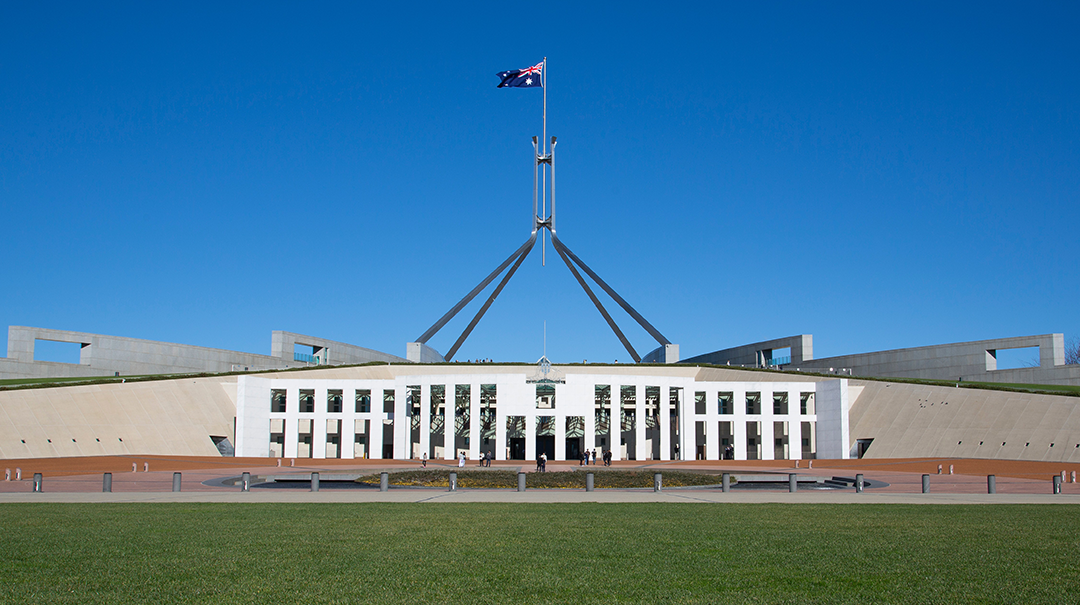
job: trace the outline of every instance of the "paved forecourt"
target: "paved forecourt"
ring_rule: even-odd
[[[792,473],[821,477],[853,477],[859,473],[878,485],[859,494],[853,489],[808,489],[803,484],[796,493],[788,493],[786,480],[769,489],[734,489],[727,494],[716,488],[614,489],[598,489],[590,493],[582,489],[460,489],[452,492],[444,488],[391,487],[386,493],[371,487],[342,488],[332,482],[335,476],[356,476],[421,468],[416,460],[335,460],[193,457],[111,456],[105,457],[29,459],[0,461],[10,480],[0,481],[0,502],[328,502],[551,502],[679,502],[698,503],[749,502],[804,503],[1059,503],[1080,504],[1080,483],[1074,482],[1079,464],[971,459],[906,459],[818,460],[810,470],[804,460],[797,469],[792,461],[624,461],[615,463],[613,469],[664,473],[668,470],[745,475],[775,474],[781,479]],[[302,477],[320,472],[322,489],[313,493],[303,480],[288,488],[259,487],[266,477],[288,475]],[[583,467],[572,463],[550,462],[548,472],[604,472],[604,467]],[[520,461],[495,463],[493,470],[532,472],[536,465]],[[251,472],[252,491],[242,493],[237,482],[242,472]],[[33,493],[33,473],[43,474],[43,493]],[[458,470],[456,464],[428,463],[428,470]],[[987,494],[987,474],[995,474],[997,494]],[[174,472],[182,473],[182,492],[172,492]],[[111,473],[112,493],[103,493],[103,473]],[[922,475],[930,475],[930,493],[922,493]],[[1053,477],[1059,477],[1061,493],[1053,494]],[[479,470],[473,461],[460,470]]]

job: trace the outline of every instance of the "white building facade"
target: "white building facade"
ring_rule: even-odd
[[[683,372],[647,367],[608,373],[605,367],[567,367],[565,376],[558,370],[523,366],[486,372],[484,366],[457,367],[452,365],[416,368],[416,373],[383,378],[267,378],[240,376],[237,385],[236,456],[303,458],[334,458],[455,459],[463,454],[472,461],[489,452],[496,460],[533,459],[544,451],[550,460],[578,460],[585,453],[610,451],[614,460],[733,459],[765,459],[848,458],[848,380],[834,379],[817,382],[702,382]]]

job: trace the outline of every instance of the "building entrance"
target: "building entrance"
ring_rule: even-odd
[[[566,460],[581,460],[583,445],[583,438],[579,437],[580,438],[567,438],[565,442],[565,446]]]
[[[521,437],[519,438],[510,438],[509,440],[510,460],[526,460],[525,451],[525,438]]]
[[[555,460],[555,437],[553,436],[537,436],[536,441],[536,456],[539,457],[542,453],[546,453],[548,461],[552,461]]]

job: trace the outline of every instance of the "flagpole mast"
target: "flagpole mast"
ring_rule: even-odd
[[[541,156],[546,158],[547,154],[546,129],[546,93],[547,89],[546,82],[546,58],[545,56],[542,63],[541,76],[541,86],[543,90],[543,123],[541,143]],[[542,210],[543,215],[542,220],[547,221],[546,192],[547,174],[546,165],[542,167],[543,172],[542,195]],[[546,235],[542,233],[542,266],[546,266]]]

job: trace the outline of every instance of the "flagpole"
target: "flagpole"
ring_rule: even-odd
[[[541,156],[546,158],[547,154],[546,129],[546,93],[547,89],[546,82],[546,58],[545,56],[542,63],[541,76],[541,86],[543,90],[543,123],[541,143]],[[543,215],[542,220],[547,221],[546,194],[546,187],[547,177],[546,165],[542,167],[543,173],[542,196],[543,201],[542,205],[543,211]],[[542,233],[542,266],[546,266],[546,235]]]

